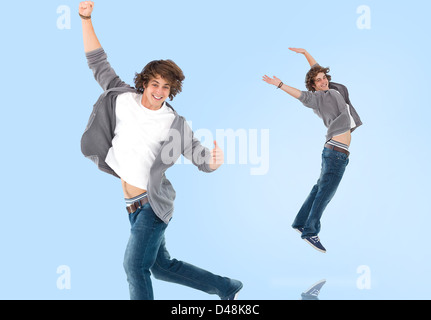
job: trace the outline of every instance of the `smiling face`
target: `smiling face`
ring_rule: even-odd
[[[314,92],[316,91],[329,90],[329,84],[331,80],[331,77],[329,73],[330,69],[328,68],[322,67],[319,65],[315,65],[317,66],[314,66],[307,72],[305,82],[307,90]]]
[[[147,85],[144,84],[144,90],[142,100],[141,102],[143,106],[151,110],[156,110],[160,109],[167,98],[169,97],[171,88],[170,84],[160,76],[155,77],[149,80]]]
[[[316,91],[324,91],[329,90],[329,81],[325,73],[321,72],[314,78],[314,84],[313,86]]]

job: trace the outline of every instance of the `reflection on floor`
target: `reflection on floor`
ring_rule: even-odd
[[[323,279],[313,285],[307,290],[301,294],[302,301],[303,300],[319,300],[318,297],[319,294],[321,289],[326,282],[327,281]]]

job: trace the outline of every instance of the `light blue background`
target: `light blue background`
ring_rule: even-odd
[[[97,1],[93,15],[95,30],[117,73],[131,84],[135,73],[153,59],[173,59],[183,70],[186,76],[183,91],[172,103],[176,110],[193,123],[193,129],[207,129],[215,134],[217,129],[270,130],[270,171],[264,176],[249,175],[253,165],[228,164],[208,176],[190,165],[177,165],[166,173],[178,192],[174,217],[166,233],[168,249],[173,257],[192,263],[218,274],[238,279],[244,283],[240,299],[300,299],[300,294],[318,280],[328,280],[320,294],[320,299],[430,299],[430,268],[429,231],[430,219],[429,74],[429,16],[431,3],[424,1],[331,0],[327,1],[225,1],[167,0],[162,2],[146,1]],[[129,232],[129,225],[119,181],[100,171],[80,153],[80,141],[93,105],[101,91],[87,66],[83,49],[81,23],[77,13],[79,1],[50,1],[6,2],[2,4],[1,37],[2,102],[0,237],[0,299],[129,299],[128,287],[122,263]],[[286,83],[304,90],[304,77],[309,67],[303,56],[289,51],[288,47],[305,47],[320,64],[330,67],[333,80],[345,84],[364,125],[353,133],[350,163],[338,192],[324,214],[320,236],[328,252],[322,255],[306,244],[289,226],[319,174],[322,148],[326,130],[320,119],[296,100],[262,81],[263,74],[276,75]],[[218,299],[188,288],[154,280],[155,299]],[[57,27],[57,8],[62,5],[71,8],[71,28],[62,30]],[[360,15],[356,11],[361,4],[371,8],[371,29],[358,29],[356,22]],[[57,267],[67,265],[71,271],[71,290],[59,290]],[[364,264],[371,270],[371,289],[360,290],[356,283],[361,276],[356,269]]]

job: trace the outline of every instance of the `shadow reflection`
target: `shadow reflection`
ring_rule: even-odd
[[[307,290],[301,294],[302,301],[303,300],[319,300],[318,296],[320,292],[321,289],[326,282],[326,281],[327,280],[323,279],[314,284]]]

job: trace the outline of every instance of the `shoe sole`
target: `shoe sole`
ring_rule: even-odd
[[[302,233],[299,229],[295,228],[293,229],[298,232],[298,233],[302,235]]]
[[[318,248],[305,239],[302,239],[316,250],[323,253],[326,253],[326,250],[323,250]]]
[[[243,284],[241,284],[240,288],[238,290],[234,295],[233,299],[229,299],[232,300],[237,300],[237,298],[240,292],[243,288]]]

